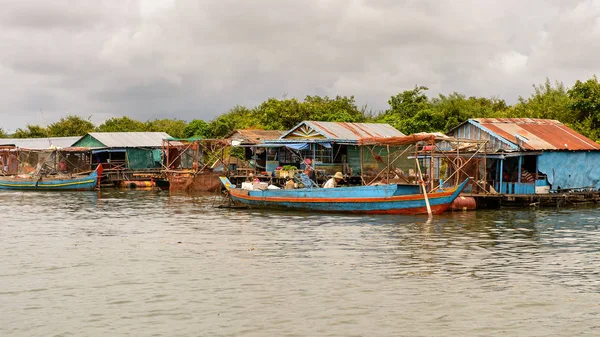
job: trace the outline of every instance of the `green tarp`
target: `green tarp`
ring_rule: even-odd
[[[129,148],[127,150],[128,168],[133,169],[138,169],[159,168],[161,161],[160,154],[160,150]],[[158,151],[158,159],[156,153]]]

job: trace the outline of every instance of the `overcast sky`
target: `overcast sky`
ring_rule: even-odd
[[[100,0],[0,0],[0,127],[12,131],[27,124],[49,124],[68,114],[77,114],[98,124],[108,118],[126,115],[141,120],[158,118],[211,119],[236,105],[254,106],[270,97],[303,97],[307,95],[354,95],[359,105],[366,104],[375,110],[386,110],[389,97],[418,84],[430,87],[430,94],[458,92],[470,95],[501,98],[513,104],[519,95],[529,96],[533,84],[543,83],[546,77],[570,85],[577,79],[584,80],[599,72],[600,30],[600,1],[520,0],[372,0]]]

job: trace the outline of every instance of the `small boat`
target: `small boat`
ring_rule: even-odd
[[[39,176],[22,175],[4,176],[0,176],[0,189],[19,190],[62,190],[60,191],[73,190],[82,191],[89,190],[93,190],[97,187],[99,178],[102,173],[102,167],[100,164],[97,169],[88,175],[80,176],[57,175]]]
[[[426,194],[421,192],[421,186],[417,185],[390,184],[384,185],[328,188],[298,189],[289,190],[283,189],[248,190],[234,187],[226,177],[220,177],[221,181],[230,195],[233,201],[250,207],[263,208],[275,208],[316,211],[331,212],[342,212],[372,214],[428,214],[428,202],[432,214],[440,214],[450,207],[453,202],[468,183],[468,178],[456,186],[449,188],[441,188]]]

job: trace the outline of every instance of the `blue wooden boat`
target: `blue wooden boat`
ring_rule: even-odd
[[[422,214],[427,213],[426,196],[422,194],[418,185],[410,185],[392,184],[376,186],[366,186],[304,189],[248,190],[235,188],[227,178],[221,177],[221,181],[235,202],[251,207],[262,208],[275,208],[332,212],[343,212],[373,214]],[[447,210],[467,184],[470,179],[467,179],[460,184],[451,188],[444,188],[426,194],[433,214],[438,214]]]
[[[0,189],[17,190],[75,190],[79,191],[86,190],[94,190],[98,184],[98,180],[101,175],[102,170],[102,166],[98,166],[98,169],[87,175],[78,177],[58,176],[44,176],[40,177],[23,175],[0,177]]]

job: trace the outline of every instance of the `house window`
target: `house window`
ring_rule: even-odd
[[[313,153],[314,155],[314,159],[316,163],[323,163],[328,164],[333,162],[333,153],[332,148],[328,148],[323,146],[319,144],[310,144],[309,149],[304,150],[300,151],[303,158],[308,158],[313,159]]]

